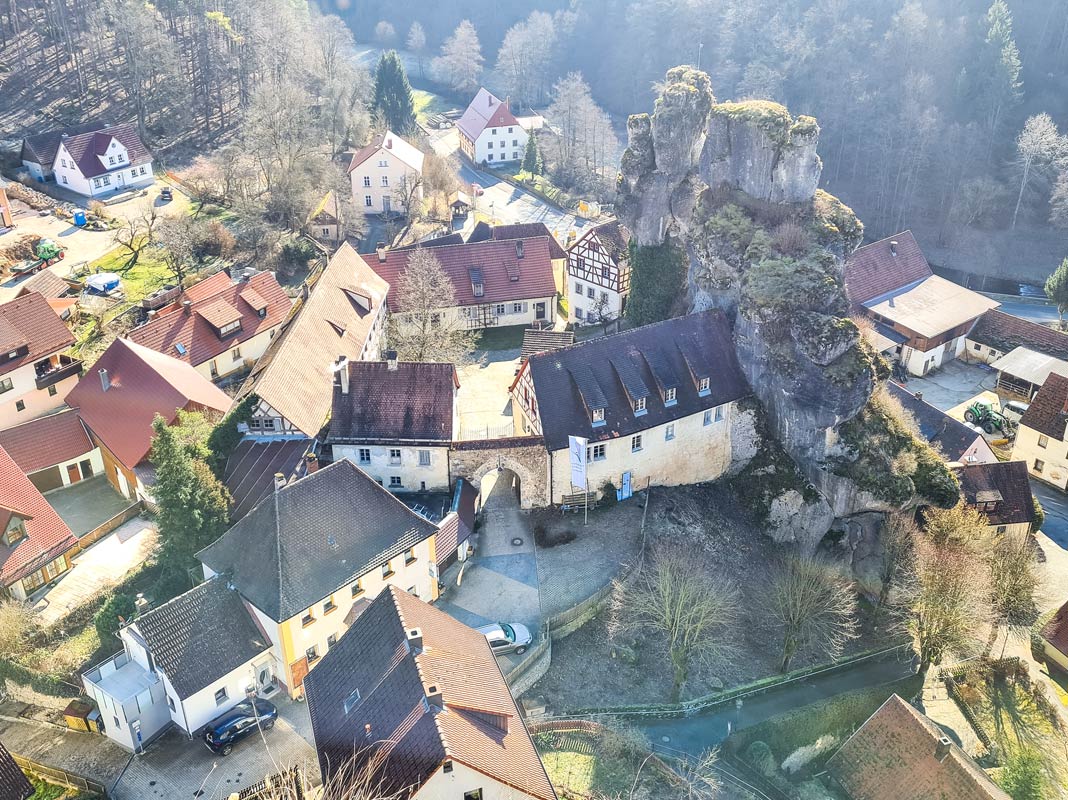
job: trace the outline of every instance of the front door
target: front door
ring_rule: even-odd
[[[68,483],[73,484],[79,482],[81,479],[81,475],[77,464],[69,464],[67,467],[67,471]]]
[[[535,320],[544,320],[546,317],[546,306],[545,302],[535,302]]]
[[[388,215],[391,211],[391,197],[384,197],[382,203],[383,201],[383,212]]]
[[[263,693],[273,686],[274,680],[273,672],[270,661],[267,661],[256,667],[256,679],[257,689],[259,693]]]

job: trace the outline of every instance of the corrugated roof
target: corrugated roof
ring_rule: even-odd
[[[1068,378],[1068,362],[1040,352],[1035,351],[1027,347],[1018,346],[992,363],[993,369],[1027,381],[1037,386],[1043,385],[1052,373]]]
[[[358,767],[373,762],[386,794],[400,792],[412,796],[450,759],[507,785],[521,795],[556,800],[556,795],[497,663],[484,636],[437,609],[395,587],[389,585],[356,620],[339,642],[326,654],[304,682],[321,769],[325,777],[333,775],[355,761]],[[409,645],[408,632],[418,629],[422,643],[414,648]],[[428,687],[440,689],[440,698],[427,699]]]

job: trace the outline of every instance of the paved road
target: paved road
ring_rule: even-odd
[[[660,743],[665,735],[669,738],[670,746],[696,755],[717,746],[732,732],[750,727],[787,712],[849,691],[882,685],[908,677],[912,674],[911,663],[901,655],[901,651],[896,651],[889,656],[865,662],[848,670],[816,676],[757,695],[745,700],[739,709],[731,702],[708,713],[685,719],[657,720],[639,724],[651,741]]]
[[[1058,317],[1055,305],[1045,302],[1030,302],[1022,300],[1006,300],[1004,295],[998,295],[994,298],[1002,302],[998,310],[1006,313],[1041,324],[1046,324],[1057,321]]]
[[[1045,513],[1045,520],[1041,530],[1054,542],[1063,549],[1068,549],[1068,495],[1036,479],[1031,479],[1032,492],[1039,500]]]

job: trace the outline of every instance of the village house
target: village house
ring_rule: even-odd
[[[0,431],[0,444],[39,491],[43,493],[75,484],[104,472],[103,460],[100,449],[92,441],[83,423],[74,409],[65,409]]]
[[[8,800],[28,800],[36,793],[36,789],[29,781],[7,749],[0,742],[0,796]]]
[[[7,182],[0,176],[0,229],[8,229],[14,227],[14,221],[9,197],[7,191]]]
[[[320,769],[324,781],[335,775],[369,774],[368,784],[380,787],[382,795],[429,800],[448,798],[471,800],[557,800],[555,792],[485,636],[393,585],[376,599],[306,681],[306,693]]]
[[[276,476],[281,475],[287,484],[318,470],[318,440],[300,436],[292,437],[256,437],[245,435],[229,454],[224,471],[223,481],[231,495],[230,522],[235,523],[274,491]]]
[[[236,590],[228,586],[225,578],[217,576],[154,609],[141,612],[118,632],[124,650],[82,674],[84,690],[97,703],[106,735],[126,750],[142,752],[144,747],[174,725],[192,737],[206,724],[245,699],[249,690],[266,695],[276,690],[271,669],[270,643]]]
[[[1064,603],[1056,612],[1046,625],[1042,629],[1040,633],[1042,644],[1042,655],[1047,665],[1054,667],[1062,673],[1068,675],[1068,603]]]
[[[503,102],[484,88],[480,88],[456,125],[458,132],[461,152],[476,164],[486,163],[492,166],[501,162],[514,162],[522,159],[529,134],[512,113],[507,102]]]
[[[235,588],[271,641],[271,677],[293,697],[299,696],[304,677],[314,668],[376,595],[391,583],[428,600],[437,599],[436,526],[410,509],[348,460],[337,461],[287,485],[280,479],[274,493],[255,507],[218,540],[197,554],[207,578],[223,574]]]
[[[288,316],[292,303],[272,272],[262,271],[234,282],[226,272],[220,272],[189,287],[171,303],[150,313],[149,321],[129,332],[129,340],[189,364],[206,379],[214,381],[249,369],[264,353]]]
[[[5,596],[24,601],[37,589],[50,582],[70,568],[70,554],[77,549],[77,539],[66,524],[7,452],[0,447],[0,486],[3,490],[0,501],[0,588]]]
[[[558,294],[564,294],[567,266],[567,253],[544,222],[489,225],[483,221],[479,221],[467,238],[468,243],[492,240],[497,241],[504,241],[544,236],[549,238],[550,258]]]
[[[1020,346],[1068,362],[1068,334],[1043,325],[1008,314],[997,309],[990,309],[981,316],[966,337],[967,343],[963,357],[967,360],[991,364]]]
[[[568,322],[583,324],[619,319],[625,312],[630,283],[629,245],[630,233],[617,219],[586,230],[567,250]]]
[[[737,402],[750,393],[737,361],[728,323],[721,311],[709,310],[530,356],[511,387],[517,434],[541,435],[549,455],[550,504],[560,502],[568,495],[585,490],[573,485],[569,454],[569,436],[587,439],[586,465],[588,490],[597,495],[607,484],[643,490],[647,485],[677,485],[710,481],[722,475],[731,462],[731,421]]]
[[[980,766],[936,724],[895,693],[854,733],[828,761],[826,767],[829,774],[850,800],[932,800],[937,797],[958,800],[1010,800],[1009,795],[997,786]]]
[[[116,339],[70,393],[67,399],[91,434],[93,443],[100,447],[104,469],[109,481],[122,496],[132,500],[151,498],[151,487],[154,483],[154,469],[148,460],[154,433],[151,425],[156,415],[160,415],[170,425],[176,421],[179,411],[196,411],[220,418],[231,405],[231,399],[187,363],[125,339]]]
[[[917,423],[921,436],[941,453],[947,462],[964,464],[995,463],[998,459],[984,437],[982,432],[954,418],[923,400],[920,393],[913,393],[896,383],[888,381],[885,386],[891,397],[895,398]]]
[[[393,132],[388,131],[375,136],[369,144],[353,154],[348,168],[354,205],[367,214],[407,213],[410,207],[418,208],[423,198],[422,174],[424,155],[421,151]]]
[[[552,326],[556,316],[557,294],[551,261],[552,253],[551,237],[539,236],[534,238],[457,244],[443,244],[430,249],[453,285],[456,305],[438,309],[439,313],[457,315],[465,327],[476,329],[537,324]],[[401,248],[364,255],[367,265],[392,287],[402,281],[410,258],[417,248]],[[402,313],[391,302],[390,313]]]
[[[913,375],[922,375],[963,354],[967,335],[978,318],[999,303],[935,275],[910,230],[895,235],[859,248],[847,258],[845,266],[845,292],[854,309],[876,322],[876,331],[894,343],[891,353]]]
[[[136,124],[125,123],[95,130],[72,132],[53,131],[28,137],[23,140],[20,160],[31,176],[39,182],[54,180],[57,185],[87,197],[95,197],[131,188],[140,188],[155,183],[152,156],[139,137]]]
[[[315,438],[325,423],[331,406],[333,370],[339,356],[352,361],[378,359],[385,334],[388,284],[346,242],[333,254],[300,307],[256,364],[238,396],[239,402],[253,393],[260,399],[248,424],[250,436],[279,436]]]
[[[966,505],[982,513],[987,519],[990,530],[996,534],[1024,535],[1030,532],[1036,517],[1034,500],[1029,483],[1027,464],[1022,461],[976,463],[963,466],[954,471],[960,483],[962,499]]]
[[[1012,460],[1026,462],[1030,475],[1064,490],[1068,487],[1068,437],[1065,432],[1068,421],[1068,378],[1055,374],[1050,375],[1034,397],[1020,421],[1013,444]]]
[[[991,365],[997,372],[997,380],[996,387],[999,394],[1027,402],[1032,399],[1052,373],[1068,378],[1068,362],[1023,346],[1014,349],[999,358]]]
[[[333,405],[327,444],[332,446],[334,460],[347,459],[358,466],[380,484],[394,492],[427,491],[449,491],[449,450],[454,434],[459,430],[456,398],[460,383],[452,363],[398,363],[395,352],[387,352],[385,362],[350,362],[339,365],[333,393]]]
[[[321,242],[338,245],[342,236],[341,220],[342,216],[340,205],[336,192],[331,189],[324,196],[309,216],[308,221],[308,228],[312,236]]]
[[[74,336],[40,293],[32,293],[0,305],[0,430],[58,409],[77,383],[83,362],[64,353],[75,341]]]

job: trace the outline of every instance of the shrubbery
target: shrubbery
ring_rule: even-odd
[[[133,597],[127,594],[116,593],[109,598],[94,616],[94,623],[102,644],[109,642],[123,624],[131,620],[135,612],[135,602]]]

